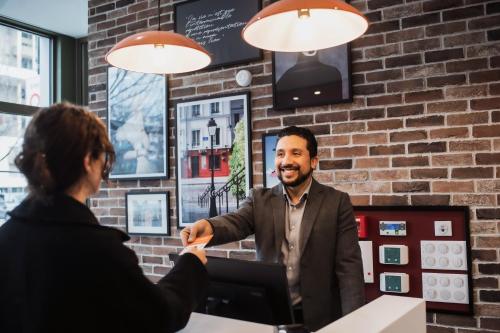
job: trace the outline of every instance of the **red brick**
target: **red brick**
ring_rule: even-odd
[[[436,317],[436,324],[444,325],[448,326],[471,327],[476,327],[477,323],[475,318],[470,316],[457,315],[447,314],[437,314]]]
[[[344,111],[340,111],[342,112],[335,112],[321,113],[315,114],[315,121],[316,123],[329,122],[340,122],[347,121],[348,119],[348,112]]]
[[[486,70],[488,71],[473,72],[469,74],[469,77],[470,83],[484,83],[494,81],[499,81],[500,79],[500,70]]]
[[[458,74],[456,75],[443,76],[431,77],[427,78],[427,83],[428,87],[442,87],[452,85],[460,85],[465,84],[466,80],[466,76],[463,74]]]
[[[436,155],[432,156],[432,165],[435,166],[450,166],[457,165],[455,166],[466,165],[472,165],[473,161],[472,156],[472,154],[444,154],[442,155]]]
[[[392,184],[392,188],[393,192],[397,193],[406,192],[428,192],[430,191],[430,187],[429,182],[417,181],[412,181],[408,182],[393,182]]]
[[[371,121],[367,122],[369,132],[370,131],[386,130],[391,129],[398,129],[403,127],[403,121],[400,119],[388,119],[390,120],[375,121]]]
[[[474,126],[473,129],[473,136],[476,137],[499,137],[500,135],[500,124],[498,125],[492,125]]]
[[[368,3],[368,8],[371,10],[397,5],[403,3],[403,0],[373,0]]]
[[[481,4],[477,6],[473,6],[464,8],[455,9],[442,12],[443,20],[444,21],[449,21],[463,19],[478,16],[480,16],[484,14],[484,8]]]
[[[387,84],[387,92],[389,93],[398,92],[402,92],[419,90],[423,89],[424,85],[424,80],[422,79],[412,79],[410,80],[399,81],[389,82]]]
[[[388,182],[364,182],[362,183],[355,183],[354,185],[354,189],[355,193],[389,193],[391,189],[390,183]]]
[[[482,32],[472,32],[474,33],[469,33],[444,37],[444,47],[447,48],[458,46],[462,46],[466,45],[483,43],[485,40],[484,33]]]
[[[384,42],[384,38],[383,33],[379,35],[363,36],[351,42],[351,47],[354,49],[365,47],[378,45],[382,45]]]
[[[467,194],[460,194],[458,195],[454,195],[453,198],[453,204],[456,205],[481,206],[495,206],[495,196],[493,195],[489,195]]]
[[[405,146],[401,144],[399,145],[379,146],[370,147],[370,155],[374,156],[375,155],[397,155],[404,154],[405,152]]]
[[[371,60],[373,61],[359,62],[354,62],[352,65],[352,69],[354,73],[367,71],[371,71],[384,68],[381,60]]]
[[[444,117],[442,116],[427,116],[429,117],[417,118],[410,118],[406,119],[406,127],[421,127],[436,126],[440,126],[444,125]]]
[[[408,179],[408,170],[400,169],[395,169],[393,170],[375,170],[370,172],[371,179],[374,180],[397,180]]]
[[[431,169],[415,169],[411,170],[411,178],[418,179],[434,179],[447,178],[448,172],[449,171],[445,168],[435,168]]]
[[[473,86],[457,87],[447,88],[445,92],[445,96],[447,97],[456,98],[465,98],[485,96],[487,95],[487,85],[481,85],[477,86]]]
[[[393,69],[389,70],[385,70],[383,71],[371,72],[366,74],[366,80],[369,82],[385,81],[398,80],[403,78],[402,70],[400,69]]]
[[[392,43],[411,40],[419,39],[424,38],[424,28],[422,27],[416,27],[418,28],[406,29],[394,32],[387,33],[386,36],[386,42],[388,43]]]
[[[283,120],[283,126],[304,125],[313,123],[313,115],[302,115],[298,116],[292,116],[284,117]]]
[[[385,92],[385,89],[384,84],[381,83],[379,84],[355,85],[353,88],[353,93],[356,95],[366,95],[381,94]]]
[[[487,68],[488,67],[488,63],[486,58],[481,58],[479,59],[473,59],[461,61],[457,61],[451,62],[446,63],[446,70],[448,73],[461,72],[466,72],[481,69]]]
[[[319,161],[320,170],[326,170],[347,169],[352,169],[352,159],[345,159],[341,160],[327,160]]]
[[[385,115],[385,110],[382,108],[378,108],[376,109],[371,109],[351,110],[350,113],[350,120],[362,120],[378,118],[383,118]]]
[[[420,140],[427,139],[427,132],[422,130],[417,131],[395,132],[390,133],[390,142],[399,142],[412,141],[416,141]]]
[[[440,39],[438,38],[432,38],[428,39],[421,39],[416,41],[406,42],[403,45],[403,49],[404,53],[409,53],[418,52],[435,49],[440,48],[441,44]]]
[[[363,206],[369,205],[370,201],[370,196],[368,195],[350,195],[350,197],[352,205],[356,206],[360,206],[365,205]]]
[[[396,205],[397,206],[403,206],[408,205],[408,197],[407,195],[401,196],[391,196],[373,195],[372,198],[372,203],[373,205],[392,206]]]
[[[402,20],[402,27],[406,29],[406,28],[418,26],[424,26],[429,24],[436,23],[440,22],[440,13],[429,13],[431,14],[426,14],[420,15],[404,18]]]
[[[378,58],[385,57],[387,56],[400,54],[400,49],[399,44],[383,44],[382,42],[381,46],[379,46],[367,49],[364,50],[365,58],[369,59],[372,58]]]
[[[427,112],[430,113],[438,113],[453,112],[453,113],[467,110],[467,103],[466,99],[461,101],[454,101],[444,102],[428,103],[427,106]]]
[[[436,100],[442,99],[444,98],[443,91],[441,90],[428,90],[426,91],[406,93],[405,94],[405,102],[407,103],[411,103]]]
[[[447,125],[450,126],[464,125],[477,124],[488,123],[489,119],[489,116],[487,112],[478,112],[476,113],[472,113],[452,115],[448,115],[447,118]]]
[[[358,132],[364,132],[365,130],[365,125],[364,123],[356,122],[350,122],[352,123],[338,124],[333,124],[332,126],[332,130],[333,134],[345,133]]]
[[[368,35],[383,32],[393,31],[398,30],[400,29],[400,25],[399,20],[394,20],[390,21],[387,21],[379,23],[376,23],[370,24],[369,28],[365,35]]]
[[[348,145],[349,143],[349,135],[344,135],[342,136],[334,136],[318,137],[317,139],[319,147],[324,146],[335,146]]]
[[[429,160],[427,156],[417,156],[413,157],[394,157],[392,160],[392,167],[402,167],[421,166],[428,166],[429,164]]]
[[[389,167],[389,160],[386,156],[381,158],[357,158],[355,161],[355,168],[361,169],[366,168],[380,168]]]
[[[474,192],[474,185],[473,181],[457,182],[459,181],[434,181],[432,184],[432,191],[435,192],[441,193],[464,192]]]
[[[400,117],[405,116],[422,114],[424,112],[424,108],[422,104],[412,104],[414,105],[409,105],[393,107],[388,107],[387,110],[387,116],[390,117]]]
[[[265,129],[270,128],[281,127],[281,119],[277,118],[270,118],[266,119],[262,119],[253,121],[252,126],[253,130]]]
[[[470,101],[472,111],[473,110],[491,110],[500,109],[500,97],[496,97],[498,98],[475,99]]]
[[[450,151],[482,151],[486,150],[487,151],[491,149],[491,145],[490,141],[486,140],[470,140],[468,141],[452,141],[449,143]]]
[[[469,167],[468,167],[466,168],[456,168],[452,169],[451,178],[464,179],[472,179],[493,178],[494,176],[494,169],[492,168]]]
[[[481,328],[486,329],[497,330],[500,325],[500,318],[481,318],[480,321],[481,324],[480,325]]]
[[[368,180],[368,171],[361,171],[358,170],[354,171],[337,171],[334,173],[335,177],[335,182],[355,182],[364,181]]]
[[[468,21],[468,26],[469,30],[480,29],[490,28],[492,27],[499,26],[500,24],[500,15],[495,15],[497,16],[484,16],[480,18],[473,20]]]
[[[387,134],[385,133],[371,133],[369,134],[357,134],[352,136],[352,143],[355,144],[382,144],[387,143]]]
[[[393,95],[388,95],[373,97],[367,97],[367,106],[374,106],[394,104],[398,104],[402,103],[402,95],[400,94],[395,94]]]
[[[413,143],[408,145],[408,152],[409,154],[420,153],[431,153],[446,152],[446,143],[444,142],[433,142],[429,143]]]
[[[461,21],[459,22],[449,22],[447,23],[428,26],[426,28],[426,35],[429,36],[440,36],[450,34],[452,34],[466,30],[466,22]],[[433,1],[435,2],[439,2],[439,0],[437,1]]]
[[[443,63],[434,63],[432,64],[428,64],[419,66],[409,67],[405,68],[404,71],[406,79],[419,78],[426,78],[435,75],[445,74],[445,67]]]
[[[438,205],[449,205],[450,201],[450,196],[448,195],[411,195],[411,204],[417,206]]]
[[[355,147],[346,147],[334,148],[334,157],[337,158],[348,157],[365,156],[369,153],[366,146],[357,146]]]
[[[450,49],[435,51],[429,51],[425,52],[425,63],[439,62],[444,61],[448,61],[450,60],[464,58],[464,52],[462,48],[456,48],[454,49]]]
[[[481,165],[500,165],[500,153],[480,153],[476,154],[476,164]]]
[[[390,68],[406,66],[417,65],[422,64],[422,60],[421,55],[417,53],[418,54],[410,54],[402,56],[392,57],[386,58],[385,61],[385,66],[386,68]]]

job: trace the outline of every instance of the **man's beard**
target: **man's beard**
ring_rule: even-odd
[[[277,173],[278,178],[280,181],[284,186],[293,187],[300,185],[306,181],[312,173],[313,169],[311,168],[309,172],[305,174],[301,174],[300,172],[300,168],[296,167],[297,168],[293,168],[299,172],[298,176],[295,180],[288,182],[283,181],[282,172],[281,168],[288,168],[291,166],[285,166],[280,168],[280,169]]]

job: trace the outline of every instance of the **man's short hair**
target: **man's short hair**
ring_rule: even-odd
[[[290,126],[283,129],[278,132],[278,142],[282,137],[295,135],[301,137],[307,141],[307,148],[309,152],[311,158],[317,157],[317,142],[313,133],[309,129],[301,127],[294,126]]]

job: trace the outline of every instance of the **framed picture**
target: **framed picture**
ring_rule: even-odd
[[[285,109],[308,106],[313,106],[347,102],[352,101],[351,77],[350,44],[345,44],[336,47],[309,52],[273,52],[273,105],[275,109]]]
[[[178,226],[183,227],[203,218],[222,214],[236,210],[249,191],[252,186],[250,103],[249,92],[240,94],[220,96],[179,102],[176,106],[177,198]]]
[[[270,188],[280,183],[276,173],[274,161],[275,161],[276,145],[278,138],[277,134],[264,134],[262,137],[263,164],[263,170],[264,174],[263,181],[263,186]]]
[[[195,40],[207,50],[212,55],[212,61],[209,68],[248,62],[256,60],[262,59],[262,51],[246,43],[241,37],[241,32],[246,24],[261,8],[261,0],[246,0],[242,1],[228,0],[190,0],[174,4],[174,28],[176,32],[182,34]]]
[[[108,134],[116,152],[116,159],[115,164],[110,174],[110,179],[168,178],[167,111],[167,81],[165,76],[161,75],[140,73],[109,67],[107,84],[108,110],[107,116]]]
[[[130,192],[126,194],[126,229],[128,234],[147,235],[157,235],[170,236],[169,206],[169,192]]]

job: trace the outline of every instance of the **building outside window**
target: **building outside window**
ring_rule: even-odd
[[[200,105],[194,105],[190,106],[192,107],[192,117],[199,117],[200,115]]]
[[[194,130],[192,131],[192,135],[191,146],[194,147],[199,147],[200,145],[200,130]]]
[[[211,114],[216,114],[220,113],[220,103],[216,102],[212,103],[210,103],[210,106]]]

